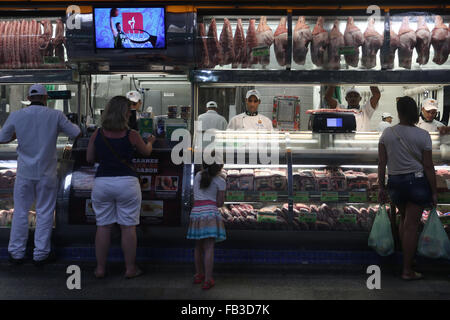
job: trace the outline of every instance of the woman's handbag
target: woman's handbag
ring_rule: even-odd
[[[382,256],[386,256],[390,255],[395,252],[395,248],[394,241],[391,228],[391,224],[384,204],[380,205],[371,230],[368,241],[368,246],[374,249],[378,254]]]
[[[418,254],[430,258],[439,258],[450,259],[450,241],[439,218],[435,208],[433,208],[430,213],[427,221],[421,234],[419,238],[418,245]]]

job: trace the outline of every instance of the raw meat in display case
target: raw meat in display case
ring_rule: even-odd
[[[431,33],[426,23],[425,18],[426,17],[420,16],[417,23],[418,27],[416,31],[416,51],[418,56],[416,62],[420,65],[424,65],[428,63],[429,59],[431,40]]]
[[[318,191],[318,187],[315,175],[313,170],[298,170],[300,171],[294,173],[293,176],[293,184],[294,190],[301,191]]]
[[[282,17],[280,20],[279,24],[274,34],[274,44],[275,54],[277,61],[280,66],[285,66],[287,62],[286,60],[287,58],[287,51],[288,35],[288,31],[286,27],[286,21],[287,21],[286,17]]]
[[[366,31],[364,33],[364,40],[362,48],[362,64],[364,68],[369,69],[376,67],[376,59],[378,51],[382,47],[383,43],[383,36],[376,31],[374,27],[375,22],[374,18],[370,18],[368,24]]]
[[[434,53],[433,62],[439,65],[443,64],[447,61],[450,50],[448,50],[448,37],[450,32],[447,26],[445,25],[441,16],[437,15],[435,18],[435,26],[432,32],[431,44],[433,47]]]
[[[332,29],[329,34],[328,55],[328,68],[331,69],[336,69],[334,70],[340,69],[340,64],[341,58],[340,51],[339,53],[340,48],[344,46],[344,38],[343,34],[339,30],[339,21],[335,19],[334,25]]]
[[[304,65],[308,51],[308,47],[312,40],[312,33],[309,26],[305,22],[305,16],[300,16],[294,29],[293,36],[293,58],[294,62],[300,65]]]
[[[241,169],[239,177],[239,190],[246,191],[253,191],[254,189],[254,170],[252,169]]]
[[[220,65],[225,65],[230,64],[234,61],[235,57],[233,39],[232,28],[230,22],[227,18],[224,18],[224,22],[222,31],[220,35],[220,44],[222,49],[223,57],[222,64]]]
[[[412,57],[413,51],[416,45],[416,33],[411,29],[409,25],[409,21],[408,17],[404,17],[399,31],[400,45],[398,52],[398,56],[399,66],[407,69],[411,68]]]
[[[347,22],[346,28],[344,34],[345,46],[349,46],[354,48],[354,53],[344,55],[345,60],[348,65],[353,67],[357,67],[359,62],[359,47],[363,45],[364,41],[364,37],[360,29],[355,25],[353,17],[348,17]]]
[[[217,27],[216,20],[213,18],[210,24],[208,31],[207,39],[207,43],[209,62],[209,68],[213,68],[217,65],[222,65],[223,63],[223,54],[221,45],[218,39],[217,32]]]
[[[271,28],[268,26],[267,21],[267,17],[265,16],[261,16],[260,21],[258,27],[256,31],[256,35],[258,46],[266,46],[270,48],[274,41],[274,35]],[[259,63],[263,65],[269,65],[270,63],[270,55],[266,55],[268,56],[263,56],[258,58]]]
[[[246,62],[247,49],[246,48],[246,41],[243,27],[242,23],[242,19],[237,19],[237,24],[233,41],[234,45],[234,49],[235,57],[232,66],[232,68],[236,68],[245,64]]]
[[[325,58],[328,45],[329,41],[329,36],[327,31],[323,27],[324,20],[323,17],[319,17],[315,26],[312,33],[313,37],[311,47],[311,59],[314,64],[319,67],[325,66],[327,62]]]
[[[382,67],[384,69],[393,69],[394,67],[396,52],[397,50],[400,46],[400,39],[397,33],[395,33],[392,27],[392,22],[390,22],[390,40],[389,51],[384,55],[380,55]]]

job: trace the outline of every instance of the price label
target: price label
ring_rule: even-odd
[[[320,199],[321,197],[321,201],[326,202],[337,202],[339,197],[338,196],[338,192],[321,192]]]
[[[308,213],[310,214],[302,214],[297,218],[299,222],[310,223],[315,223],[317,219],[317,214],[313,213]]]
[[[302,202],[300,203],[309,202],[309,192],[295,192],[293,197],[293,201],[297,203]]]
[[[369,194],[369,201],[373,203],[378,203],[378,192],[376,191],[370,191]]]
[[[270,48],[267,46],[259,46],[261,47],[256,47],[252,49],[252,56],[255,57],[270,56]]]
[[[277,221],[276,216],[266,215],[262,215],[258,214],[257,217],[257,222],[270,222],[272,223]]]
[[[441,223],[445,225],[450,225],[450,215],[446,215],[448,216],[441,216],[440,219]]]
[[[260,192],[259,196],[260,200],[261,201],[265,202],[272,201],[276,201],[278,197],[278,193],[276,192],[270,191],[266,191],[264,192]]]
[[[446,192],[442,193],[438,193],[437,198],[438,196],[438,202],[442,203],[442,202],[446,203],[450,202],[450,192]]]
[[[340,215],[339,219],[338,217],[338,222],[346,224],[356,224],[357,220],[356,214],[342,214],[344,215]]]
[[[351,46],[345,46],[343,47],[339,47],[338,52],[340,54],[349,55],[356,54],[356,50],[355,47]]]
[[[242,191],[227,191],[226,197],[228,202],[240,202],[244,201],[244,192]]]
[[[349,195],[349,202],[367,202],[367,193],[365,192],[350,192]]]
[[[58,57],[48,56],[44,56],[43,58],[44,64],[60,64],[61,62],[60,58]]]

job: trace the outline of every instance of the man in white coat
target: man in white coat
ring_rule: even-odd
[[[69,121],[61,111],[47,108],[47,92],[44,86],[36,84],[29,88],[28,98],[31,102],[30,106],[11,113],[0,132],[0,144],[9,143],[17,138],[18,142],[17,153],[18,154],[16,179],[14,187],[14,210],[8,248],[11,263],[20,263],[24,262],[28,232],[28,213],[32,205],[36,200],[36,225],[34,243],[33,262],[37,265],[41,265],[50,261],[51,238],[58,185],[57,176],[57,161],[56,144],[58,135],[61,131],[73,139],[81,134],[79,127]]]
[[[392,126],[392,122],[393,118],[391,114],[386,112],[382,114],[382,121],[378,124],[377,129],[378,132],[382,132],[387,128]]]
[[[437,132],[439,127],[445,126],[440,122],[435,119],[438,109],[438,104],[437,100],[428,98],[422,102],[422,118],[421,116],[417,125],[418,127],[423,129],[429,132]]]
[[[232,130],[256,130],[273,130],[273,125],[271,120],[267,117],[263,115],[258,113],[258,108],[261,102],[261,97],[260,93],[256,90],[249,90],[246,95],[246,112],[240,114],[233,117],[228,125],[227,129]]]

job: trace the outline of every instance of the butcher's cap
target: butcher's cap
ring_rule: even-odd
[[[382,119],[385,119],[391,117],[392,119],[392,115],[390,113],[386,112],[382,114]]]
[[[140,101],[141,99],[142,98],[140,93],[136,91],[130,91],[126,94],[126,98],[131,101],[136,103]]]
[[[214,101],[209,101],[208,103],[207,101],[206,107],[209,108],[218,108],[218,106],[216,102]]]
[[[359,90],[353,87],[354,88],[351,88],[346,91],[346,95],[344,96],[346,96],[350,93],[354,92],[361,96],[361,94]]]
[[[47,95],[47,91],[45,87],[43,85],[39,84],[35,84],[31,86],[28,93],[28,96],[34,96],[39,95],[43,96]]]
[[[428,98],[429,99],[425,99],[422,103],[422,107],[427,111],[434,110],[432,109],[437,110],[438,108],[438,104],[437,100]]]
[[[246,99],[251,98],[249,97],[254,96],[259,100],[261,100],[261,96],[259,92],[257,90],[253,89],[251,90],[249,90],[246,94]]]

